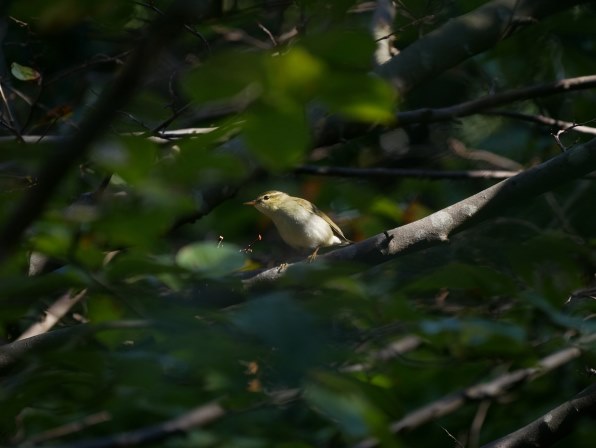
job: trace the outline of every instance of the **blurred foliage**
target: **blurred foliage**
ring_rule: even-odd
[[[292,169],[301,164],[451,170],[530,167],[561,152],[547,127],[500,117],[476,115],[443,125],[417,125],[389,134],[396,110],[452,104],[498,91],[590,73],[596,56],[593,5],[574,7],[527,28],[401,98],[370,70],[375,43],[370,36],[371,2],[326,0],[289,2],[225,1],[204,2],[204,15],[190,18],[179,40],[155,60],[132,102],[114,116],[111,128],[63,183],[40,219],[33,224],[16,254],[0,267],[0,339],[7,345],[43,316],[48,307],[67,292],[87,292],[49,334],[63,335],[60,343],[29,350],[22,359],[5,363],[0,345],[0,446],[17,446],[34,441],[45,446],[107,436],[169,420],[201,404],[218,400],[230,413],[214,423],[153,445],[181,448],[201,446],[278,447],[349,446],[366,437],[376,437],[384,447],[452,445],[447,432],[469,447],[501,437],[568,399],[593,381],[583,370],[594,365],[594,308],[590,296],[566,301],[574,292],[594,284],[596,236],[594,232],[596,187],[591,179],[580,179],[452,238],[449,244],[409,254],[375,268],[319,262],[292,271],[270,290],[245,290],[237,273],[276,265],[297,256],[282,243],[270,221],[242,203],[268,188],[309,198],[338,222],[348,237],[356,241],[408,223],[480,191],[493,183],[485,180],[347,179],[295,175]],[[14,1],[0,21],[3,34],[0,75],[3,91],[0,173],[0,220],[6,220],[21,197],[35,185],[37,170],[60,146],[50,139],[72,134],[106,85],[115,78],[148,24],[166,10],[171,1],[121,1]],[[533,366],[541,358],[576,343],[583,349],[582,357],[490,403],[479,435],[472,426],[485,404],[469,403],[456,412],[397,437],[389,433],[388,424],[443,396],[511,370]],[[395,19],[396,45],[401,49],[456,16],[485,3],[467,0],[423,2],[404,0]],[[578,122],[594,120],[595,91],[585,90],[515,103],[508,110]],[[566,446],[589,447],[596,435],[593,425],[583,424],[566,441]],[[422,342],[408,351],[383,358],[377,353],[412,335]],[[147,138],[159,132],[202,127],[202,132],[170,141]],[[209,191],[241,186],[234,199],[212,205]],[[50,259],[40,276],[27,276],[31,252]],[[6,104],[21,136],[38,135],[36,144],[15,143]],[[339,128],[334,142],[320,146],[326,126]],[[567,132],[561,139],[568,146],[587,140],[585,135]],[[100,415],[106,417],[69,432],[67,425]],[[200,210],[201,219],[176,228],[177,220]],[[346,123],[361,125],[367,131],[355,137],[345,131]],[[453,140],[466,150],[453,151]]]

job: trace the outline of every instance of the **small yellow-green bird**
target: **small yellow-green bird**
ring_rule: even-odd
[[[313,261],[316,257],[318,250],[322,247],[351,244],[351,241],[346,238],[340,228],[324,213],[306,199],[290,196],[284,192],[276,191],[266,191],[254,199],[243,204],[253,206],[259,211],[272,219],[282,239],[289,245],[295,249],[313,251],[308,260]]]

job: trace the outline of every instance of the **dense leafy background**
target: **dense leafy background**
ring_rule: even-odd
[[[447,446],[455,441],[471,448],[508,434],[573,396],[594,381],[585,370],[594,364],[594,347],[584,340],[594,333],[594,300],[584,298],[565,304],[570,294],[593,283],[595,270],[594,179],[579,179],[452,238],[449,244],[406,255],[377,267],[317,263],[291,273],[272,289],[245,290],[235,272],[271,266],[296,256],[285,247],[269,221],[241,203],[270,188],[309,198],[333,216],[349,237],[357,241],[413,221],[467,197],[494,183],[486,180],[426,180],[402,178],[336,178],[294,174],[300,164],[448,170],[528,168],[561,153],[549,128],[504,117],[475,115],[447,123],[413,126],[393,132],[395,111],[449,105],[499,91],[593,73],[595,65],[594,9],[592,5],[573,7],[529,27],[403,96],[396,94],[388,83],[370,72],[375,43],[369,33],[372,9],[353,1],[247,2],[207,2],[174,42],[154,60],[133,100],[115,114],[110,128],[65,180],[12,256],[2,266],[0,336],[7,345],[41,317],[45,309],[66,293],[87,292],[51,332],[66,331],[60,342],[32,351],[0,372],[0,445],[68,443],[161,423],[203,403],[219,400],[228,413],[213,424],[160,442],[155,446],[286,446],[348,446],[373,435],[385,446]],[[24,193],[34,187],[37,168],[61,146],[51,139],[74,133],[87,112],[121,69],[149,23],[163,14],[169,1],[19,1],[0,9],[3,34],[0,73],[4,94],[0,173],[0,216],[7,220]],[[442,396],[509,371],[534,365],[540,358],[578,343],[583,356],[497,399],[471,402],[452,414],[394,438],[387,425]],[[467,0],[424,2],[398,1],[396,45],[401,48],[484,2]],[[595,93],[589,89],[512,104],[507,110],[583,123],[594,119]],[[169,144],[146,138],[157,131],[191,128],[217,129]],[[385,359],[373,356],[381,348],[412,335],[422,341],[412,351]],[[593,422],[586,422],[567,439],[564,446],[591,447],[595,436]],[[26,276],[31,250],[51,258],[53,268],[38,276]],[[11,131],[7,103],[20,135],[44,136],[35,144],[21,144]],[[99,415],[99,421],[64,435],[52,430]],[[223,185],[238,193],[213,207],[208,198]],[[561,137],[567,147],[586,141],[589,136],[568,132]],[[174,224],[203,206],[205,213],[195,223]],[[110,183],[97,201],[88,197],[111,174]],[[334,133],[321,135],[318,126],[326,119]],[[285,403],[278,395],[293,391]],[[364,131],[352,133],[346,123]]]

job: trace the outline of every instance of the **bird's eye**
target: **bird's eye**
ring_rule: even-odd
[[[263,198],[265,201],[268,200],[269,200],[269,195],[265,195]]]

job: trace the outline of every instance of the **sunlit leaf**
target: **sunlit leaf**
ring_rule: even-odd
[[[21,65],[15,62],[11,63],[11,72],[14,77],[21,81],[35,81],[41,78],[41,74],[37,71],[30,67]]]
[[[267,94],[280,95],[292,95],[306,100],[316,93],[320,82],[325,73],[325,67],[318,59],[302,48],[297,47],[282,55],[273,57],[269,60],[267,65],[268,71],[268,83],[273,92],[266,92]]]
[[[364,121],[389,123],[394,119],[395,93],[391,87],[383,80],[371,74],[354,74],[334,73],[326,77],[321,91],[321,98],[331,109],[352,119]]]
[[[200,273],[206,276],[213,277],[219,277],[230,273],[241,268],[244,263],[245,257],[238,247],[228,244],[218,246],[216,243],[202,242],[187,245],[180,249],[176,255],[176,263],[183,268]]]
[[[244,102],[250,101],[258,97],[262,93],[264,80],[262,67],[263,55],[254,53],[239,53],[229,54],[214,55],[207,63],[196,68],[186,76],[184,86],[187,94],[196,101],[200,103],[205,101],[224,100],[234,98],[239,101]]]

